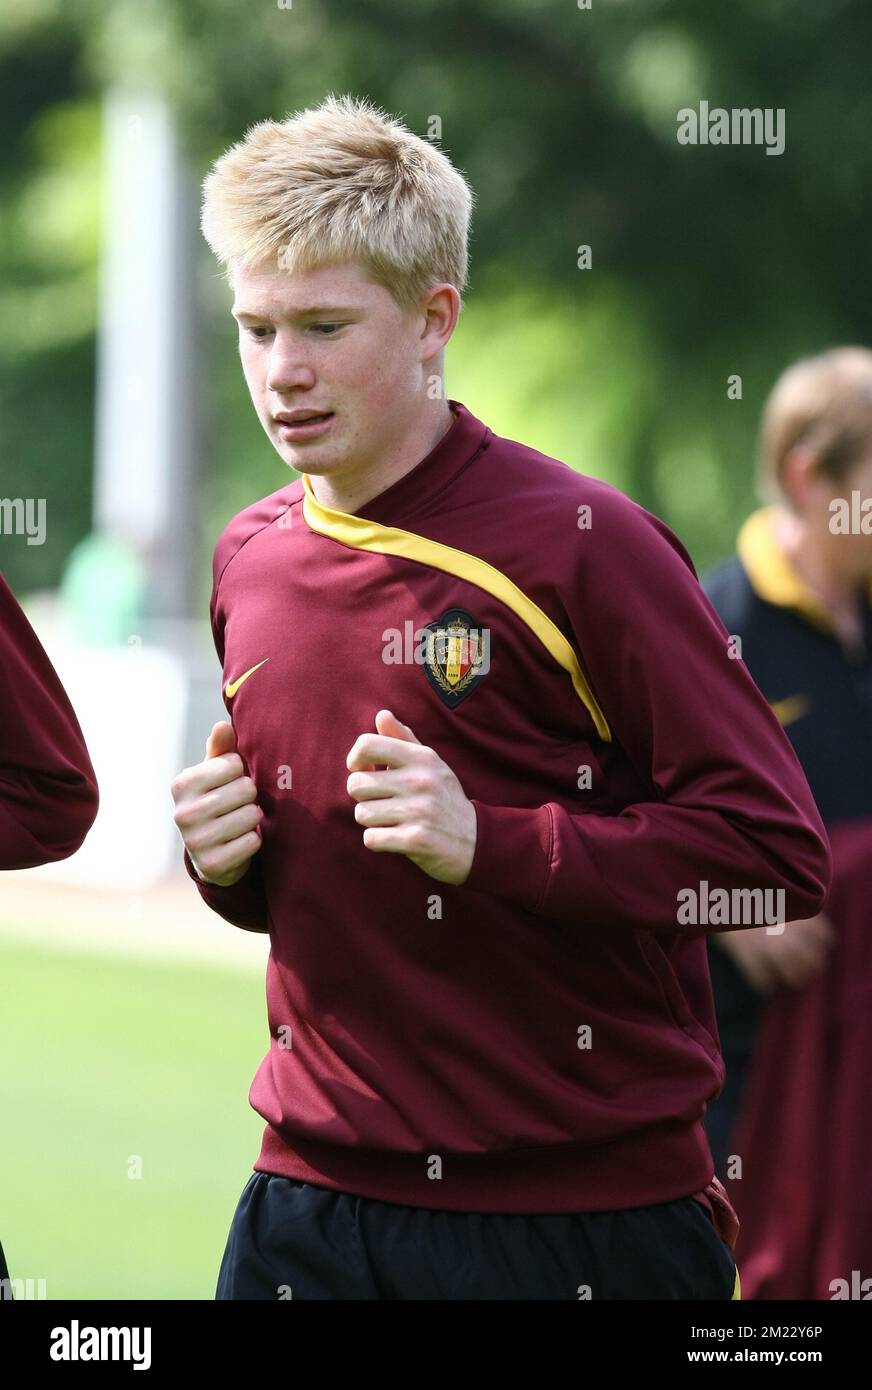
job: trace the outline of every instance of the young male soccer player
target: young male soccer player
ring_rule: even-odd
[[[7,582],[0,573],[0,672],[3,684],[0,723],[0,870],[27,868],[64,859],[79,849],[96,816],[99,798],[95,774],[81,730],[66,693],[44,649]],[[0,1245],[0,1298],[12,1298],[7,1265]]]
[[[232,924],[270,933],[267,997],[271,1044],[249,1094],[266,1123],[261,1151],[236,1209],[219,1277],[217,1298],[729,1298],[737,1296],[734,1214],[714,1176],[702,1115],[724,1081],[706,960],[705,926],[682,922],[679,895],[774,889],[794,919],[817,912],[830,880],[829,846],[800,767],[777,721],[740,662],[729,660],[727,634],[701,590],[685,548],[663,523],[613,488],[495,432],[442,390],[443,360],[466,282],[470,188],[444,154],[365,102],[334,97],[281,123],[262,122],[218,161],[206,181],[203,233],[231,276],[243,369],[258,417],[281,458],[303,475],[234,517],[215,546],[211,620],[231,723],[215,725],[203,760],[172,783],[187,869],[206,902]]]
[[[834,881],[822,915],[791,925],[783,935],[741,931],[710,938],[710,965],[727,1073],[726,1087],[706,1116],[713,1152],[742,1222],[736,1249],[746,1295],[760,1299],[825,1299],[851,1296],[852,1272],[872,1274],[872,1208],[868,1170],[872,1125],[869,1097],[872,1047],[872,968],[870,964],[869,865],[872,860],[872,541],[868,511],[872,488],[872,350],[845,347],[800,360],[782,373],[766,404],[760,443],[760,484],[767,504],[750,515],[738,536],[738,554],[706,578],[706,589],[729,631],[741,638],[747,668],[775,710],[802,764],[831,841]]]

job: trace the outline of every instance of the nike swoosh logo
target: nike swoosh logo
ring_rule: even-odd
[[[794,695],[771,703],[771,707],[782,726],[786,726],[805,714],[811,703],[808,697],[803,695]]]
[[[225,694],[228,698],[232,698],[237,692],[243,682],[264,664],[270,658],[265,659],[244,673],[236,680],[232,682],[228,682],[225,688]]]

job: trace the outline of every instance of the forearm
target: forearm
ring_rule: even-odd
[[[820,909],[829,885],[829,852],[822,826],[800,816],[751,826],[738,823],[718,810],[642,802],[615,816],[573,813],[553,802],[536,808],[492,806],[473,799],[477,820],[476,854],[464,888],[499,896],[547,919],[648,929],[721,931],[756,924],[748,921],[687,921],[688,892],[697,895],[702,908],[717,890],[760,889],[765,893],[766,921],[777,911],[783,921],[810,917]]]
[[[234,885],[222,886],[205,882],[197,873],[186,848],[183,857],[186,871],[197,887],[205,904],[228,922],[245,930],[262,933],[269,932],[269,916],[259,860],[256,854],[251,861],[245,874]]]
[[[12,781],[7,767],[0,778],[0,868],[11,870],[29,868],[67,858],[79,849],[94,821],[98,801],[96,785],[85,778],[72,775],[67,779],[21,775]]]
[[[722,930],[755,923],[711,920],[702,901],[715,893],[750,892],[785,920],[806,918],[818,912],[828,892],[832,869],[829,845],[804,773],[781,727],[732,647],[731,638],[699,586],[690,557],[666,525],[611,488],[597,489],[594,526],[578,543],[555,582],[587,679],[607,720],[611,749],[597,744],[599,733],[581,723],[577,757],[569,768],[566,794],[526,808],[473,801],[477,818],[476,847],[465,889],[501,896],[542,917],[584,924],[667,930]],[[595,809],[588,810],[571,779],[576,763],[586,762],[603,768]],[[694,894],[704,920],[688,921],[688,898]]]
[[[78,720],[50,659],[5,580],[0,575],[0,670],[3,674],[3,717],[0,723],[0,867],[10,869],[27,868],[69,857],[80,847],[96,817],[99,801],[96,777]]]

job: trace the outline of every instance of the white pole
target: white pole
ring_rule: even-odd
[[[192,262],[198,227],[195,183],[179,157],[170,111],[159,93],[113,88],[107,93],[104,108],[104,212],[98,339],[94,529],[132,543],[143,557],[150,580],[150,606],[153,616],[179,618],[190,612],[196,535],[193,523],[199,432],[197,421],[198,384],[195,367],[195,294]]]

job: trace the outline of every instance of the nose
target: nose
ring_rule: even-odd
[[[279,331],[275,336],[269,356],[266,384],[268,390],[280,396],[291,391],[309,389],[314,385],[315,377],[314,372],[307,360],[306,345],[293,335],[282,335]]]

